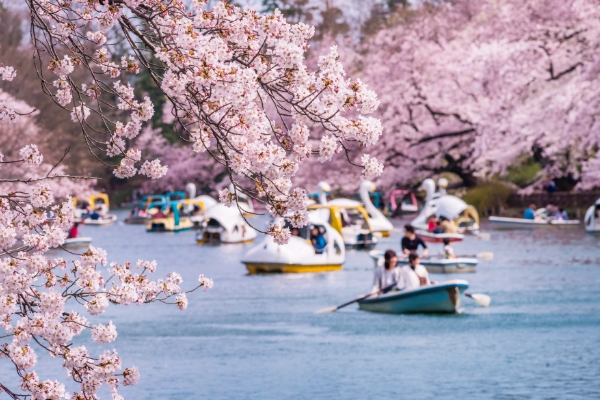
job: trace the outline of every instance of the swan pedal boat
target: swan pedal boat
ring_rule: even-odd
[[[393,290],[376,297],[370,297],[363,300],[359,301],[359,309],[372,312],[393,313],[399,314],[404,313],[462,313],[462,296],[469,285],[467,281],[463,280],[450,280],[448,281],[412,289],[402,290]]]
[[[464,235],[457,233],[435,233],[427,231],[421,230],[417,230],[416,235],[421,238],[424,242],[433,243],[443,243],[444,239],[450,239],[450,242],[459,242],[464,239]]]
[[[240,214],[236,207],[228,207],[221,203],[218,203],[210,208],[206,213],[203,220],[199,225],[199,229],[196,235],[196,240],[198,244],[240,244],[253,242],[257,235],[256,230],[252,228]]]
[[[74,238],[67,238],[64,243],[62,247],[68,248],[89,247],[92,241],[92,237],[78,237]]]
[[[343,239],[340,233],[316,214],[309,214],[309,222],[323,232],[327,243],[322,254],[317,254],[310,241],[309,226],[300,228],[300,236],[291,236],[288,243],[284,245],[279,245],[274,242],[271,236],[267,235],[263,240],[244,255],[241,262],[246,266],[249,274],[268,273],[317,273],[341,270],[345,259],[345,248]],[[275,222],[282,221],[278,217]]]
[[[581,222],[577,220],[534,220],[519,218],[489,216],[489,221],[494,229],[504,229],[523,228],[527,229],[541,227],[550,227],[554,226],[565,227],[569,227],[578,226]]]
[[[591,233],[600,233],[600,199],[598,199],[586,212],[584,219],[586,232]]]
[[[102,216],[96,220],[89,218],[84,219],[83,222],[84,225],[95,226],[104,226],[113,224],[117,220],[117,216],[114,214],[108,214],[104,216]]]
[[[429,273],[474,273],[478,264],[478,259],[475,257],[471,257],[461,256],[463,257],[450,258],[436,257],[420,258],[420,264],[424,266]],[[379,250],[373,250],[368,253],[375,263],[375,268],[379,265],[383,265],[384,259],[384,252]],[[408,264],[408,258],[398,258],[398,265],[404,265]]]

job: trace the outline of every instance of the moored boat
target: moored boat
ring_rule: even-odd
[[[455,258],[431,257],[420,259],[420,264],[424,266],[429,273],[470,273],[475,272],[478,264],[478,260],[476,257],[460,256]],[[382,265],[383,261],[384,252],[379,250],[373,250],[369,252],[370,257],[373,259],[375,266]],[[401,265],[408,264],[408,258],[398,258],[398,264]]]
[[[489,221],[493,228],[500,229],[530,229],[542,227],[572,227],[580,225],[580,221],[576,220],[554,220],[542,219],[536,220],[517,218],[490,216]]]
[[[363,300],[359,301],[359,309],[372,312],[395,313],[460,313],[464,291],[469,287],[468,282],[464,280],[452,280],[436,284],[412,289],[397,291],[393,291],[377,296],[369,297]]]
[[[456,233],[435,233],[422,230],[417,230],[416,235],[421,238],[424,242],[435,243],[443,243],[444,239],[450,239],[450,242],[459,242],[464,239],[464,235]]]

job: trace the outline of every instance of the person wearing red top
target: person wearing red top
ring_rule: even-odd
[[[437,224],[436,217],[435,215],[430,215],[427,219],[428,228],[426,229],[430,232],[433,232],[436,228]]]
[[[76,221],[69,231],[68,238],[77,238],[78,234],[78,224]]]

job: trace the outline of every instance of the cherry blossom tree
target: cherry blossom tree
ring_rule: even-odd
[[[236,203],[239,190],[267,202],[270,215],[287,217],[295,227],[308,224],[306,191],[292,187],[291,179],[312,154],[325,163],[340,151],[349,154],[353,147],[375,145],[381,134],[381,123],[368,115],[377,109],[378,99],[361,81],[347,80],[335,46],[318,60],[318,69],[312,73],[303,63],[308,41],[314,29],[304,24],[289,25],[277,10],[273,15],[262,15],[221,2],[209,11],[204,1],[196,0],[186,6],[182,1],[138,0],[27,0],[31,23],[30,35],[34,49],[34,64],[44,92],[69,113],[74,124],[78,124],[91,153],[104,163],[105,155],[119,160],[114,166],[114,175],[125,180],[139,173],[155,180],[166,175],[167,167],[158,159],[143,159],[141,150],[131,145],[155,110],[150,97],[137,98],[129,80],[144,68],[171,104],[171,113],[182,139],[191,143],[193,151],[207,154],[231,176],[235,190],[222,190],[219,197],[227,206]],[[20,185],[15,189],[0,188],[0,323],[7,333],[0,337],[0,357],[8,358],[21,380],[20,390],[2,376],[0,388],[13,398],[56,399],[96,399],[100,386],[110,385],[113,399],[119,400],[118,385],[134,385],[140,378],[136,367],[124,368],[116,350],[92,356],[84,346],[74,347],[72,338],[89,330],[94,341],[106,345],[118,336],[113,322],[91,323],[110,305],[144,304],[158,301],[186,309],[188,293],[202,287],[209,289],[213,282],[201,274],[197,285],[187,292],[181,289],[182,279],[175,271],[156,281],[150,278],[157,268],[155,262],[140,260],[135,264],[108,264],[106,251],[92,247],[72,261],[45,256],[48,249],[62,247],[73,220],[73,205],[70,198],[56,205],[51,181],[70,177],[54,167],[30,179],[29,171],[41,167],[44,158],[36,144],[30,142],[9,158],[0,154],[0,167],[11,166],[10,175],[2,182]],[[78,392],[66,395],[63,383],[40,378],[34,369],[40,348],[60,360],[68,375],[81,386]],[[13,101],[0,101],[0,122],[16,124],[29,113]],[[379,161],[364,154],[358,163],[364,176],[373,177],[383,172]],[[286,243],[291,233],[281,224],[272,224],[267,231],[279,243]],[[316,149],[308,140],[310,127],[319,126],[324,131]],[[18,71],[0,63],[0,78],[10,82]],[[67,308],[75,301],[85,305],[88,317]],[[241,187],[238,178],[253,185]]]
[[[339,47],[341,59],[348,68],[377,92],[381,104],[374,115],[381,120],[386,134],[368,152],[384,162],[386,169],[377,184],[387,189],[398,184],[416,184],[426,177],[445,171],[457,173],[470,185],[477,179],[502,174],[517,160],[527,155],[542,163],[546,176],[557,177],[570,175],[580,179],[579,187],[588,188],[600,184],[597,154],[600,137],[597,122],[598,105],[600,27],[597,23],[600,10],[595,2],[590,0],[505,2],[459,0],[451,2],[426,2],[417,8],[399,13],[391,26],[364,40],[356,49]],[[343,158],[338,158],[336,167],[327,170],[331,180],[343,186],[352,185],[353,179],[340,172],[345,168]]]

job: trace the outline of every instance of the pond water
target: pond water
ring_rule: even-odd
[[[466,298],[462,315],[387,315],[359,311],[355,304],[333,314],[315,314],[315,310],[345,302],[370,289],[374,264],[365,252],[349,251],[343,271],[319,274],[249,276],[239,259],[253,245],[196,246],[193,231],[176,234],[146,233],[143,226],[118,224],[110,227],[81,227],[82,236],[93,236],[94,244],[108,251],[111,262],[154,258],[159,264],[158,275],[177,270],[191,286],[201,272],[215,280],[214,289],[189,295],[189,308],[182,313],[173,306],[158,304],[141,307],[111,307],[101,317],[89,317],[93,323],[114,321],[120,334],[114,344],[126,366],[137,365],[143,377],[138,385],[119,390],[126,399],[300,399],[485,398],[600,398],[600,236],[585,234],[582,227],[528,231],[490,231],[484,223],[483,230],[492,233],[489,241],[471,237],[454,246],[457,253],[494,252],[493,261],[481,261],[475,274],[434,275],[434,280],[468,279],[472,293],[486,293],[492,297],[490,308],[480,308]],[[43,378],[57,378],[66,382],[64,371],[56,368],[57,362],[42,354],[38,370]],[[378,249],[399,249],[400,231],[379,243]],[[0,361],[0,375],[7,376],[10,370],[5,361]],[[97,352],[101,351],[87,336],[81,340]],[[431,245],[434,254],[441,250],[441,245]],[[397,220],[393,222],[399,229],[405,221]],[[119,213],[120,222],[126,213]],[[109,398],[107,390],[102,397]]]

